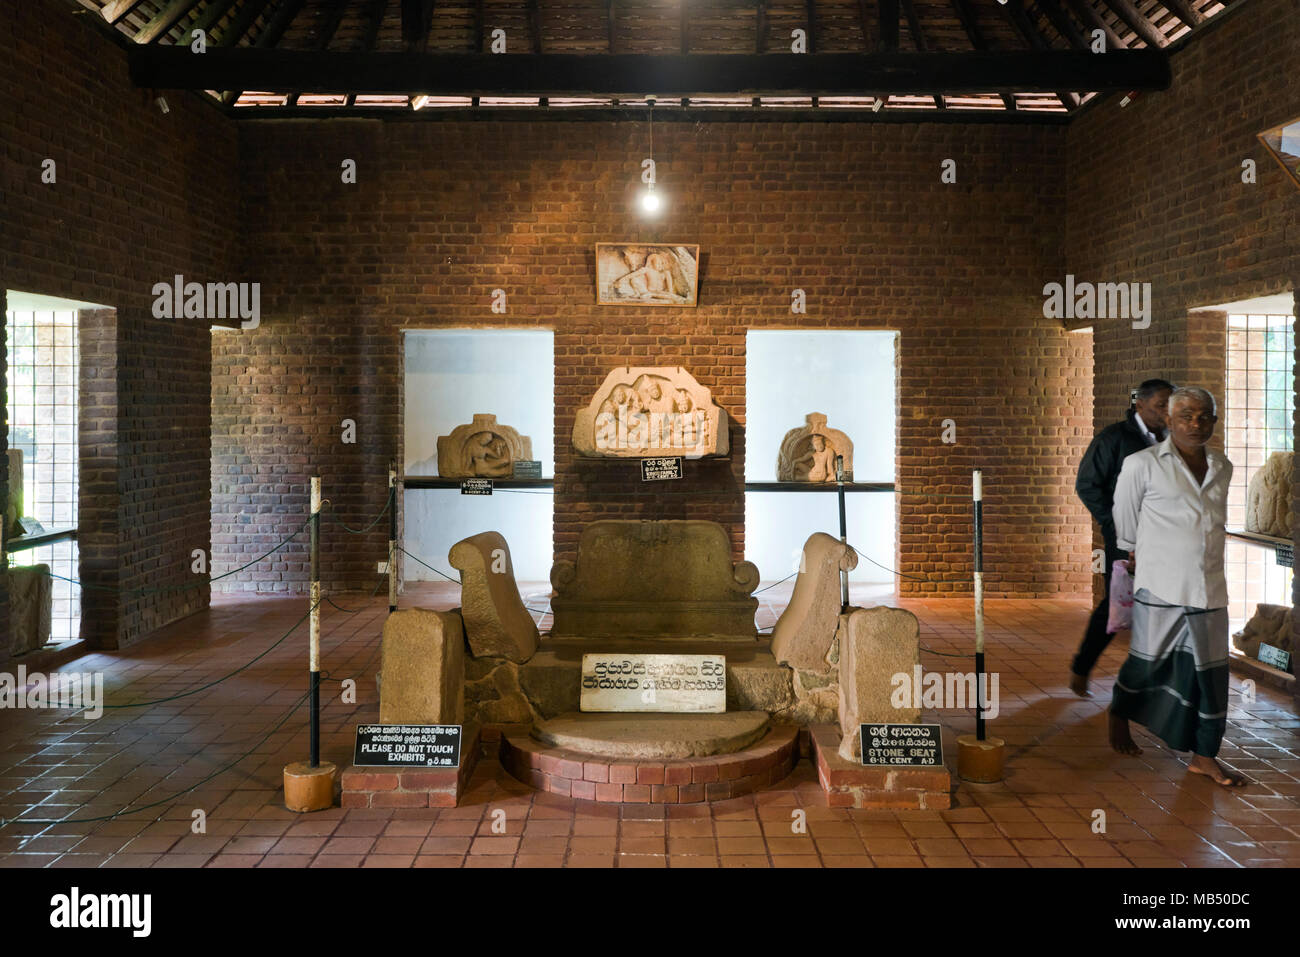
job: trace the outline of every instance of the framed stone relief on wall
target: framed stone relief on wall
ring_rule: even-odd
[[[1300,116],[1296,119],[1258,134],[1258,138],[1289,175],[1295,185],[1300,189]]]
[[[697,305],[699,246],[661,243],[597,243],[596,248],[596,269],[597,303],[603,305],[636,305],[692,307]]]

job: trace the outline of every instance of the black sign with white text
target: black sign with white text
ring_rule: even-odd
[[[640,458],[642,481],[655,481],[681,479],[683,475],[683,459],[679,457],[662,457],[658,458]]]
[[[1275,547],[1275,553],[1276,565],[1289,568],[1293,567],[1293,545],[1289,544],[1277,544]]]
[[[512,477],[515,479],[540,479],[542,476],[542,464],[540,460],[517,460],[512,463]]]
[[[455,725],[359,725],[357,729],[353,763],[358,766],[414,766],[430,768],[459,767],[462,727]]]
[[[941,724],[903,724],[873,725],[861,724],[862,760],[863,765],[918,767],[937,767],[943,765],[941,742]]]
[[[493,495],[493,483],[491,479],[478,478],[462,479],[460,491],[462,495]]]

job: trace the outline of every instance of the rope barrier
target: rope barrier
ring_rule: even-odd
[[[390,488],[384,507],[370,523],[359,529],[353,529],[334,515],[332,501],[330,505],[332,510],[328,514],[332,521],[339,525],[350,534],[364,534],[370,531],[383,517],[394,502],[395,494],[395,488]]]

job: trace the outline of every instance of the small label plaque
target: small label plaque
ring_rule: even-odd
[[[1289,568],[1294,567],[1293,562],[1293,545],[1289,544],[1277,544],[1275,547],[1275,559],[1277,565]]]
[[[725,711],[726,657],[719,655],[622,654],[604,653],[583,655],[580,708],[584,712],[665,712],[720,713]]]
[[[462,495],[493,495],[493,482],[491,479],[479,478],[462,479],[460,491]]]
[[[353,763],[358,766],[415,766],[431,768],[451,768],[459,766],[462,731],[462,726],[439,725],[433,726],[407,725],[359,725],[357,729]]]
[[[941,742],[941,724],[869,725],[864,723],[861,727],[862,761],[864,765],[916,767],[937,767],[943,765]]]
[[[542,464],[540,460],[517,460],[513,462],[512,471],[512,477],[515,479],[540,479],[542,476]]]
[[[1274,646],[1262,642],[1259,647],[1258,656],[1259,661],[1283,671],[1288,671],[1290,664],[1290,653]]]
[[[683,478],[683,459],[679,457],[640,458],[642,481],[652,481],[673,480]]]

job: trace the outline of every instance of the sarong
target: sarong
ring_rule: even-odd
[[[1116,715],[1140,723],[1163,740],[1172,749],[1214,758],[1218,752],[1226,727],[1229,684],[1227,608],[1203,609],[1168,604],[1142,587],[1134,596],[1130,652],[1116,679],[1110,711]]]

